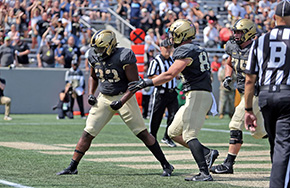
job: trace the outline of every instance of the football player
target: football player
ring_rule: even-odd
[[[185,178],[186,181],[212,181],[213,179],[209,172],[209,168],[212,164],[219,154],[217,150],[212,150],[201,144],[197,138],[198,134],[204,123],[206,114],[210,109],[213,101],[211,94],[212,89],[210,73],[210,64],[208,59],[208,55],[205,49],[193,43],[192,40],[195,38],[196,30],[191,21],[184,19],[178,19],[170,26],[169,31],[170,38],[175,48],[173,55],[174,62],[169,69],[169,70],[157,76],[152,79],[135,81],[129,83],[129,90],[133,91],[133,92],[152,85],[157,86],[161,85],[171,80],[180,73],[182,73],[184,78],[183,89],[186,93],[186,103],[180,107],[168,129],[168,134],[173,140],[190,149],[193,156],[199,168],[200,173],[191,177]]]
[[[162,176],[170,176],[174,168],[167,161],[158,143],[154,137],[148,133],[139,108],[136,98],[133,93],[127,90],[129,82],[138,80],[138,73],[136,63],[136,58],[132,50],[124,48],[117,48],[117,41],[115,35],[115,33],[109,30],[100,30],[95,33],[91,39],[91,49],[89,53],[89,62],[91,66],[89,81],[89,92],[88,103],[92,106],[89,113],[84,131],[76,146],[70,165],[65,169],[56,175],[71,174],[77,174],[78,172],[77,167],[79,162],[89,148],[93,139],[98,135],[101,130],[111,119],[116,112],[118,112],[122,119],[135,135],[144,142],[147,147],[161,164],[163,169]],[[94,95],[95,91],[99,85],[100,94],[97,99]]]
[[[228,154],[225,160],[222,164],[216,166],[212,166],[210,170],[211,172],[219,174],[233,174],[233,166],[235,162],[235,159],[243,143],[243,135],[242,130],[244,125],[245,105],[244,96],[245,76],[244,72],[247,64],[248,56],[253,40],[256,34],[256,26],[251,20],[247,19],[239,19],[234,25],[232,29],[234,34],[234,40],[227,41],[225,50],[229,57],[226,62],[225,73],[225,77],[223,83],[223,85],[226,89],[230,90],[234,89],[229,86],[232,81],[232,75],[234,70],[237,77],[237,88],[239,92],[241,97],[241,101],[237,107],[235,108],[235,112],[229,124],[230,134],[230,138],[229,145]],[[263,118],[258,106],[258,101],[256,96],[253,101],[253,109],[245,109],[248,110],[252,110],[257,117],[257,122],[258,126],[255,131],[251,131],[252,136],[257,139],[265,137],[267,135],[264,128],[264,123]]]

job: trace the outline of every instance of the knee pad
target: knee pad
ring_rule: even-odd
[[[238,143],[243,144],[243,136],[242,131],[238,130],[230,130],[230,139],[229,143],[231,144],[235,144]]]

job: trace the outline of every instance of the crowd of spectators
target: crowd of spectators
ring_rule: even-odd
[[[275,10],[275,5],[281,0],[249,0],[245,1],[239,0],[224,1],[224,7],[228,13],[227,20],[219,20],[220,16],[217,11],[217,8],[206,5],[201,1],[189,0],[99,0],[23,0],[0,0],[0,46],[5,43],[4,39],[8,36],[11,40],[10,45],[15,46],[18,38],[32,39],[28,46],[24,41],[23,48],[16,50],[14,48],[10,51],[11,55],[19,65],[28,63],[26,61],[23,63],[20,56],[27,55],[27,50],[35,49],[41,58],[37,58],[37,63],[38,67],[61,67],[70,68],[71,64],[66,62],[65,56],[69,51],[71,58],[75,55],[79,56],[85,54],[89,47],[90,37],[93,34],[91,29],[80,23],[80,17],[89,23],[96,20],[105,21],[111,21],[112,17],[106,8],[111,7],[123,18],[135,27],[143,29],[147,34],[145,44],[147,54],[151,50],[156,50],[154,43],[159,46],[159,42],[167,36],[166,30],[176,19],[183,18],[191,20],[194,24],[196,28],[196,37],[203,46],[210,48],[222,48],[231,35],[231,27],[236,20],[240,18],[247,18],[252,20],[256,23],[258,30],[258,34],[262,34],[271,30],[274,26],[274,22],[272,18]],[[116,20],[117,29],[120,29],[120,21]],[[0,59],[2,65],[11,64],[11,62],[3,64],[0,50]],[[67,50],[66,54],[62,53],[64,49]],[[52,62],[46,62],[50,57]]]

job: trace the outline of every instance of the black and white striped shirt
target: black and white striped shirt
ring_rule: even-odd
[[[253,44],[251,48],[245,73],[252,74],[258,74],[259,82],[259,86],[270,85],[290,85],[290,39],[290,26],[277,26],[270,32],[258,38]]]
[[[154,76],[155,75],[159,75],[164,72],[168,71],[169,67],[173,64],[174,61],[173,61],[172,57],[170,57],[167,59],[166,59],[160,54],[158,54],[150,63],[147,73],[148,77]],[[172,80],[166,83],[162,84],[162,88],[167,89],[175,89],[176,87],[176,78],[173,78]]]

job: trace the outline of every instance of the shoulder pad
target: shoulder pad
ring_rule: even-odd
[[[135,56],[135,55],[131,49],[125,48],[119,48],[120,52],[120,62],[122,62],[122,64],[133,64],[137,62],[137,60]]]

